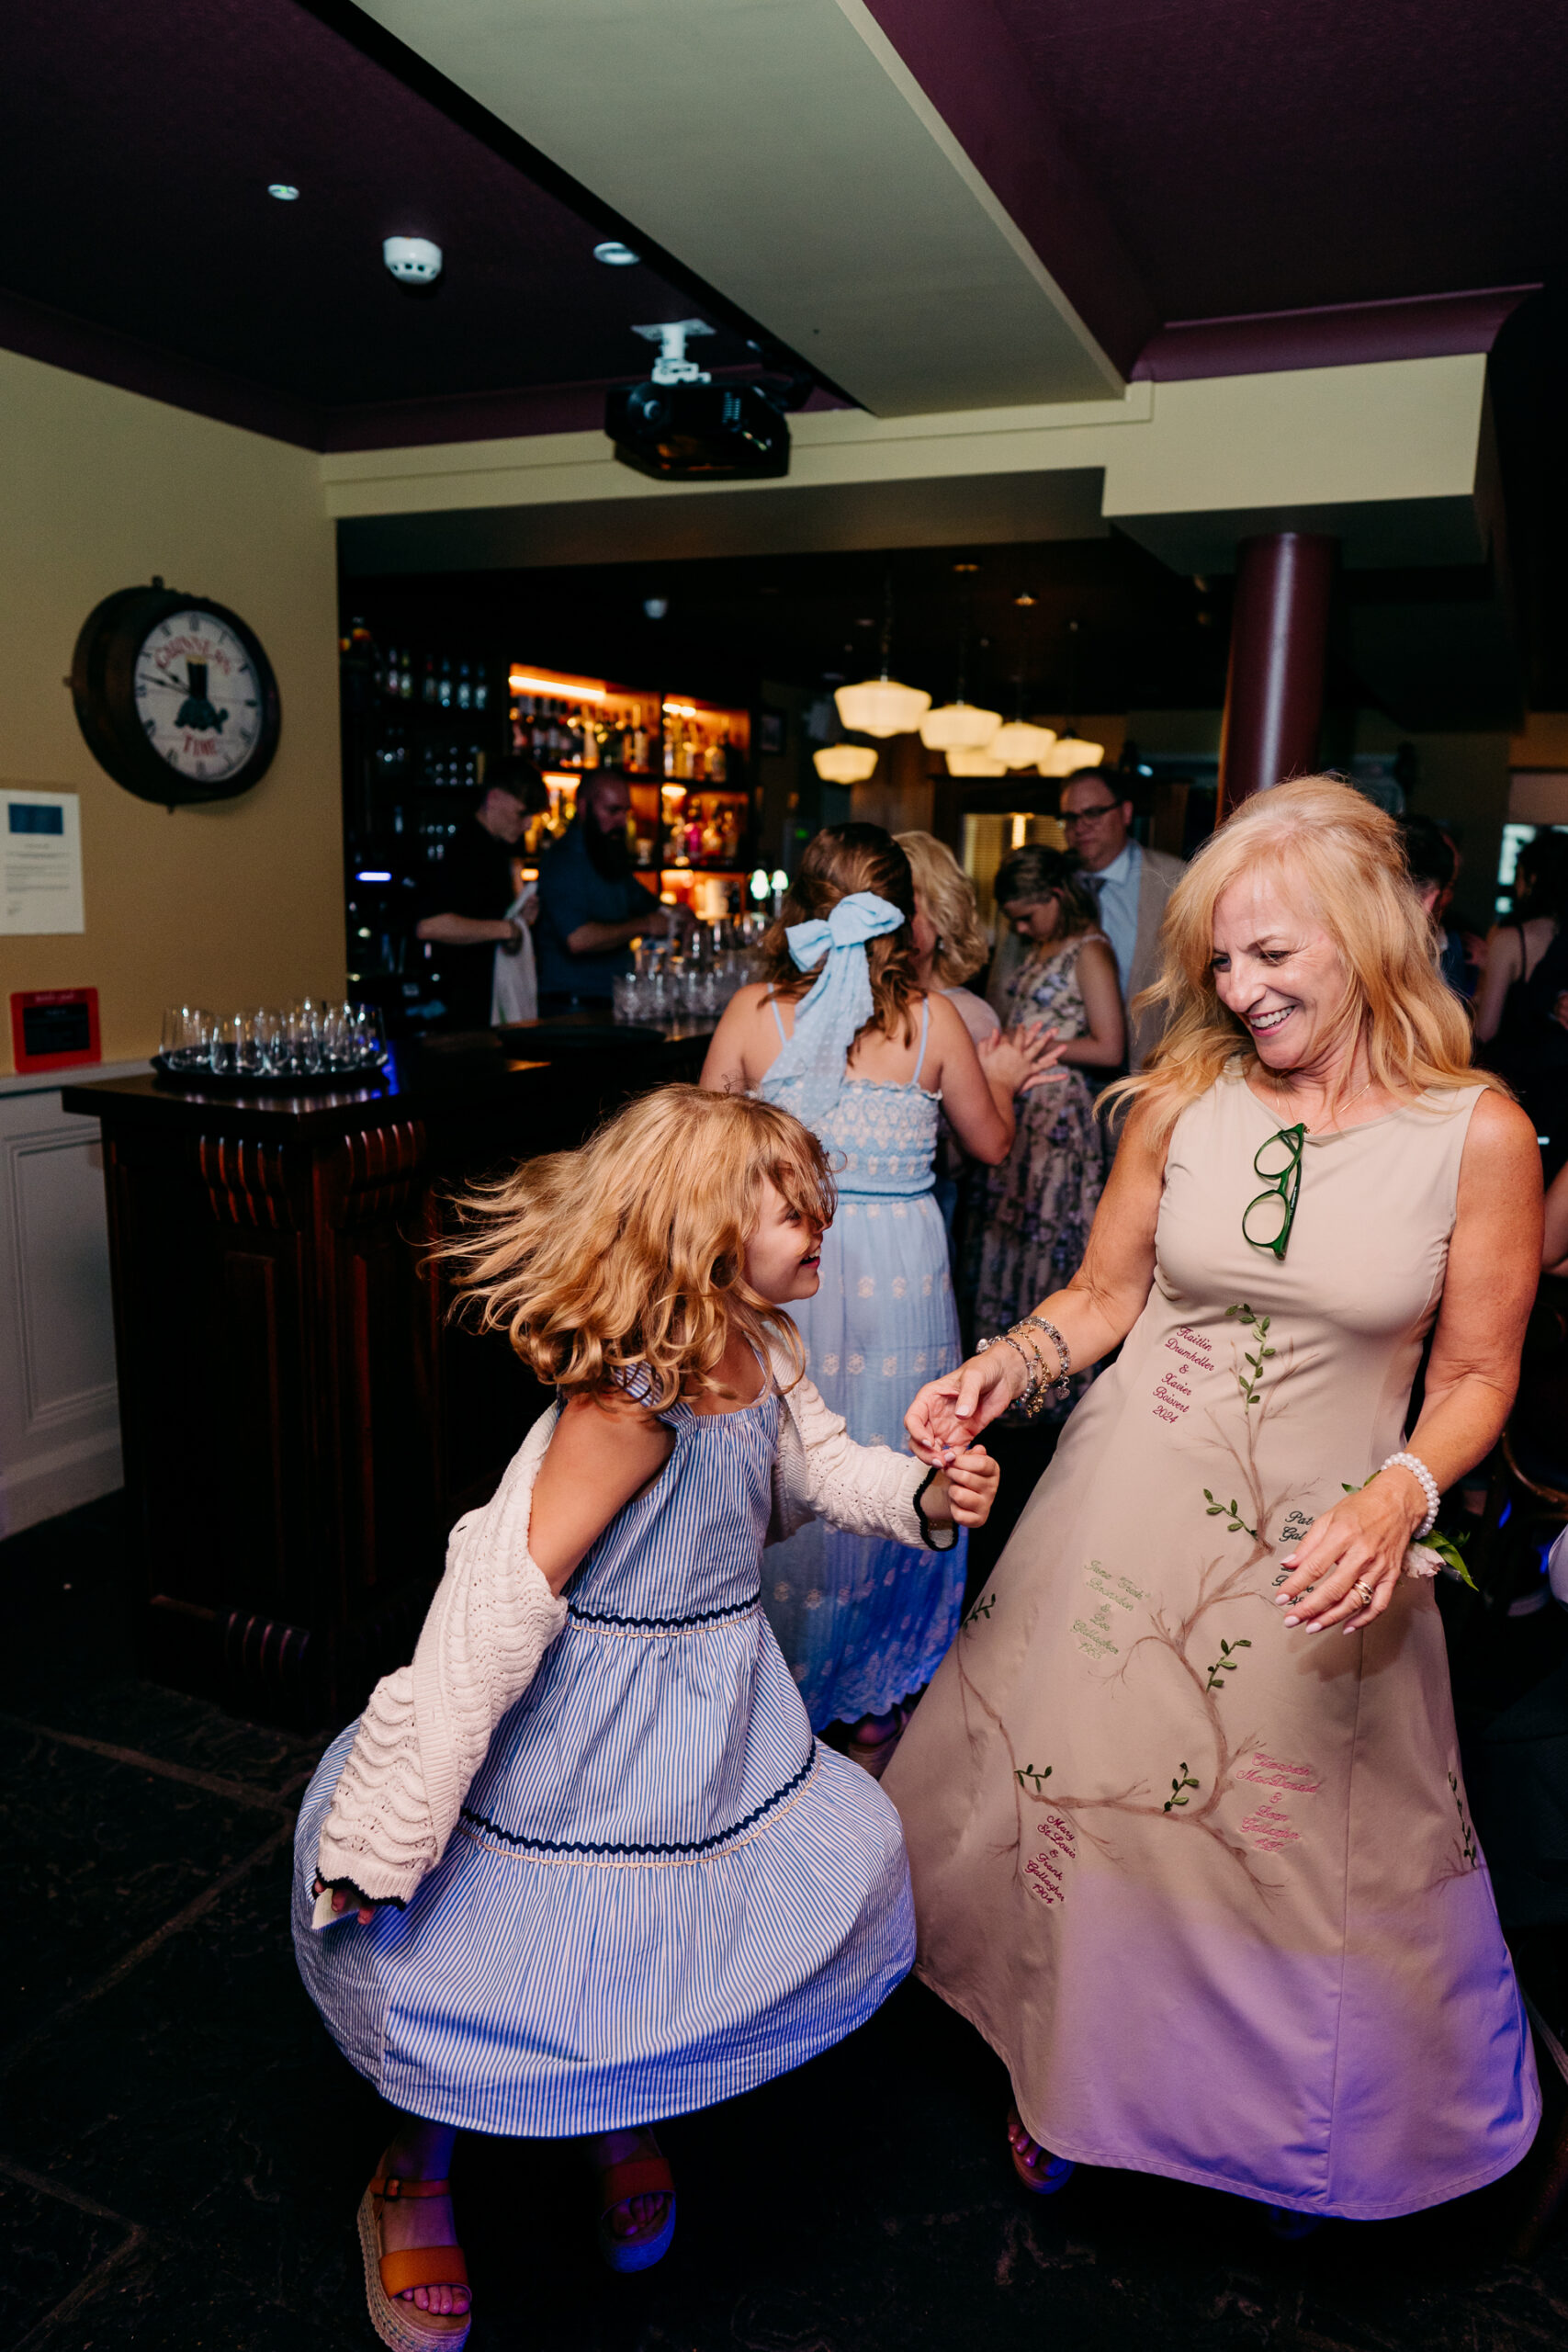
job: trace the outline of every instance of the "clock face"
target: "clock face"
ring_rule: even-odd
[[[218,786],[246,765],[262,736],[265,717],[262,682],[243,643],[227,621],[195,605],[159,620],[146,634],[134,659],[133,680],[136,713],[151,750],[177,775],[197,785]]]

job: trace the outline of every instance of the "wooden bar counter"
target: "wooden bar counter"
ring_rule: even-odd
[[[577,1145],[616,1103],[651,1086],[697,1076],[712,1024],[617,1032],[589,1015],[405,1045],[376,1083],[306,1095],[200,1093],[147,1075],[64,1089],[63,1107],[98,1118],[103,1136],[126,1480],[145,1672],[254,1717],[310,1724],[348,1717],[378,1675],[408,1658],[456,1517],[487,1497],[546,1397],[501,1339],[480,1340],[451,1319],[452,1288],[428,1250],[453,1226],[452,1193],[536,1154]]]

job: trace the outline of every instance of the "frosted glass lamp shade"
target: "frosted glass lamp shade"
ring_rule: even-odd
[[[931,705],[931,695],[884,677],[839,687],[834,697],[842,725],[849,729],[883,739],[914,730]]]
[[[875,769],[879,755],[874,747],[844,742],[816,751],[813,756],[815,769],[822,779],[840,785],[851,785],[867,780]]]
[[[1080,770],[1099,766],[1104,759],[1105,746],[1074,737],[1064,737],[1055,741],[1038,764],[1041,775],[1057,777],[1066,776]]]
[[[986,747],[992,756],[1002,761],[1007,769],[1017,769],[1039,765],[1057,741],[1054,730],[1032,726],[1023,722],[1012,722],[998,729]]]
[[[925,747],[942,751],[983,751],[1001,725],[1000,714],[958,702],[930,710],[919,722],[919,731]]]
[[[998,776],[1007,774],[1005,763],[986,751],[967,749],[949,749],[945,755],[948,773],[955,776]]]

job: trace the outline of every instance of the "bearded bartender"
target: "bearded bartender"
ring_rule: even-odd
[[[579,788],[575,816],[560,840],[541,860],[536,938],[541,1011],[609,1001],[615,978],[633,969],[629,944],[636,937],[682,935],[691,922],[683,908],[660,906],[638,879],[627,839],[630,793],[622,778],[603,775],[584,778]]]

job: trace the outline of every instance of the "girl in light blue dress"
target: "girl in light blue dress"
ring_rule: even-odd
[[[795,1120],[768,1104],[674,1086],[628,1105],[583,1151],[534,1159],[490,1196],[463,1251],[468,1290],[562,1400],[533,1430],[489,1506],[460,1521],[412,1665],[389,1677],[323,1758],[300,1810],[294,1898],[295,1943],[307,1987],[343,2052],[399,2112],[358,2215],[371,2321],[398,2352],[456,2352],[469,2332],[468,2293],[447,2181],[456,2131],[587,2140],[598,2175],[599,2244],[612,2268],[640,2269],[662,2256],[675,2227],[675,2186],[649,2125],[731,2097],[806,2061],[862,2024],[911,1965],[914,1927],[897,1816],[867,1776],[817,1742],[759,1603],[763,1541],[815,1512],[905,1544],[986,1519],[997,1476],[983,1451],[960,1453],[938,1476],[908,1455],[854,1445],[806,1379],[785,1306],[814,1292],[834,1192],[821,1148]]]
[[[944,1226],[932,1189],[939,1113],[943,1109],[964,1150],[993,1166],[1007,1159],[1014,1131],[1014,1097],[1043,1080],[1055,1057],[1039,1030],[995,1035],[977,1051],[957,1012],[941,993],[925,994],[916,982],[913,880],[906,852],[880,827],[854,824],[824,830],[808,845],[782,917],[764,943],[768,978],[740,990],[725,1012],[704,1067],[704,1086],[749,1090],[794,1112],[820,1139],[834,1169],[840,1210],[825,1243],[818,1291],[792,1307],[811,1379],[859,1442],[904,1448],[903,1413],[919,1389],[962,1356]],[[845,1532],[817,1521],[766,1554],[763,1601],[814,1727],[849,1726],[848,1752],[879,1772],[902,1726],[901,1704],[928,1683],[956,1632],[964,1589],[965,1541],[916,1552],[872,1534]]]

